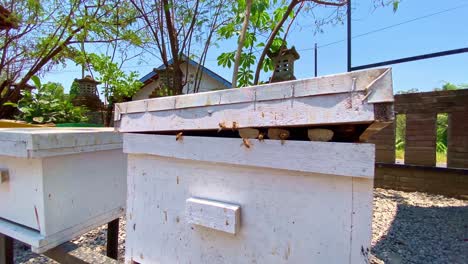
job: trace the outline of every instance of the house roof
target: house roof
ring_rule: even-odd
[[[232,88],[232,84],[228,81],[216,73],[205,67],[201,65],[201,69],[203,73],[211,77],[222,84],[223,85],[228,88]],[[152,79],[157,79],[157,74],[156,70],[161,70],[166,68],[164,64],[161,65],[142,77],[139,81],[146,84],[146,82]],[[186,56],[184,56],[184,59],[186,59],[190,65],[197,67],[199,64]],[[173,59],[172,59],[168,61],[168,65],[173,63]]]
[[[95,84],[97,85],[102,83],[97,81],[92,77],[93,76],[87,75],[82,79],[75,79],[75,81],[80,83],[82,82],[86,82]]]

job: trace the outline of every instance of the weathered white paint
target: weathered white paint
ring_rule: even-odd
[[[318,173],[351,177],[374,178],[374,144],[322,142],[306,142],[289,140],[282,142],[278,140],[250,140],[250,148],[245,147],[241,138],[230,138],[198,137],[184,136],[183,141],[176,141],[174,136],[138,134],[124,134],[124,152],[134,154],[146,154],[203,162],[213,162],[234,165],[254,166],[258,167]]]
[[[186,202],[186,223],[193,224],[233,234],[237,234],[240,223],[240,206],[232,204],[197,198],[189,198]]]
[[[193,82],[197,69],[194,65],[183,63],[181,66],[182,71],[184,72],[184,76],[187,76],[188,81],[182,90],[183,94],[189,94],[194,92],[194,82]],[[198,92],[202,92],[211,91],[217,89],[226,89],[225,85],[207,74],[203,74],[201,80]],[[135,94],[132,98],[132,100],[137,100],[148,99],[151,94],[155,88],[159,87],[160,83],[160,80],[156,80],[146,85]]]
[[[229,129],[235,122],[238,128],[255,127],[265,126],[270,127],[319,124],[364,123],[372,123],[374,119],[374,102],[393,102],[393,96],[385,96],[392,91],[391,72],[388,68],[376,70],[362,71],[323,77],[269,84],[244,88],[160,98],[117,104],[115,117],[119,131],[124,132],[187,130],[218,129],[220,123],[224,123]]]
[[[108,129],[18,129],[17,134],[14,129],[0,129],[0,169],[9,169],[9,181],[0,185],[0,217],[14,224],[30,228],[28,232],[16,232],[8,230],[8,226],[0,225],[0,232],[31,245],[33,249],[41,252],[75,237],[101,225],[122,215],[125,207],[126,185],[126,158],[122,151],[121,136]],[[30,232],[35,232],[38,234],[31,237]]]
[[[284,126],[320,124],[326,125],[344,123],[371,123],[375,119],[373,105],[369,104],[355,103],[356,108],[349,108],[349,94],[338,94],[292,99],[288,99],[254,103],[244,103],[195,108],[186,108],[169,111],[138,113],[123,115],[117,130],[121,132],[165,131],[200,130],[218,130],[220,123],[224,123],[227,129],[231,129],[236,122],[237,128],[254,127],[280,127]]]
[[[29,228],[7,220],[0,219],[0,233],[10,236],[31,246],[31,250],[36,253],[42,253],[65,242],[75,238],[117,218],[124,214],[124,208],[117,208],[94,217],[86,222],[77,225],[54,234],[45,236],[36,230]]]
[[[351,253],[349,257],[352,260],[362,259],[363,260],[368,259],[370,256],[371,243],[372,239],[371,233],[372,227],[373,195],[373,191],[374,181],[370,181],[359,178],[353,178],[351,183],[352,190],[352,194],[350,198],[352,209],[353,210],[350,242],[351,246]],[[353,240],[357,237],[361,237],[361,240]],[[367,262],[361,261],[355,263],[369,263]],[[365,213],[358,213],[360,212],[367,212]]]
[[[367,249],[370,245],[371,233],[374,148],[366,144],[331,143],[303,141],[299,142],[287,141],[282,146],[279,141],[267,140],[261,143],[256,140],[250,140],[254,145],[248,149],[242,146],[242,139],[191,137],[184,137],[184,141],[176,142],[174,136],[128,134],[124,136],[124,148],[128,155],[128,176],[126,262],[132,260],[141,263],[366,263],[367,257],[361,253],[361,248]],[[235,235],[196,225],[188,225],[184,217],[186,213],[186,199],[196,197],[241,206],[240,227]]]
[[[35,159],[27,159],[5,156],[0,156],[0,168],[9,169],[10,181],[0,185],[0,217],[23,225],[38,230],[40,230],[44,221],[44,200],[42,192],[43,185],[42,168],[42,164],[41,160]]]
[[[103,150],[109,150],[121,148],[122,144],[121,134],[113,133],[113,128],[0,128],[0,144],[3,148],[0,148],[0,155],[28,158],[36,158],[87,152],[91,152]]]

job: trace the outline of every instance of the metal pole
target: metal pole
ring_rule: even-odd
[[[118,247],[119,227],[119,220],[118,218],[108,223],[107,238],[107,250],[106,248],[107,253],[107,257],[118,260]]]
[[[349,73],[352,69],[352,62],[351,57],[352,59],[352,55],[351,50],[352,52],[351,39],[351,0],[348,0],[347,5],[347,70]]]
[[[465,48],[457,49],[438,52],[420,55],[408,57],[401,58],[393,60],[384,61],[376,63],[369,64],[357,66],[350,68],[353,70],[359,70],[389,65],[402,63],[420,60],[428,59],[432,58],[452,55],[464,53],[468,53],[468,47]]]
[[[13,240],[11,237],[1,234],[0,235],[0,264],[13,264],[14,262],[14,255]]]
[[[314,65],[315,65],[314,69],[315,77],[319,76],[318,75],[318,71],[317,66],[318,66],[317,59],[317,43],[315,43],[314,54]]]

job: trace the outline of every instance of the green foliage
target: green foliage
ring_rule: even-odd
[[[437,114],[437,136],[436,147],[436,151],[442,153],[447,153],[448,135],[447,133],[448,129],[448,115],[447,113]]]
[[[83,48],[94,43],[115,47],[117,51],[112,54],[119,58],[127,58],[130,44],[134,47],[131,52],[142,45],[141,35],[144,30],[136,30],[136,10],[128,1],[114,0],[101,1],[97,0],[74,0],[66,1],[44,0],[32,0],[22,1],[6,0],[1,3],[12,11],[15,20],[19,21],[17,29],[11,30],[6,34],[0,34],[0,54],[2,58],[0,62],[0,76],[4,77],[0,82],[0,118],[9,118],[12,112],[10,107],[3,108],[4,102],[12,101],[17,104],[17,94],[23,89],[33,76],[49,71],[58,65],[64,65],[70,59],[74,59]],[[18,84],[14,93],[5,92],[10,83]]]
[[[103,92],[102,92],[109,104],[122,102],[131,97],[144,85],[138,80],[138,73],[133,71],[128,74],[122,71],[116,63],[112,61],[111,57],[100,54],[86,54],[92,68],[100,75],[95,79],[101,82],[104,86]]]
[[[444,91],[455,90],[464,89],[468,89],[468,84],[454,84],[449,82],[445,82],[443,86],[439,88],[435,88],[434,91]]]
[[[238,73],[238,82],[237,87],[243,87],[252,85],[254,77],[253,67],[256,65],[257,57],[254,52],[254,48],[263,48],[266,44],[258,38],[263,35],[268,35],[278,22],[279,22],[286,11],[287,7],[286,1],[255,0],[252,4],[249,26],[243,46],[244,49],[241,55],[240,61],[240,65]],[[234,37],[239,38],[241,27],[245,13],[246,4],[245,0],[233,2],[232,9],[235,17],[217,30],[218,36],[222,39],[229,39]],[[217,57],[218,65],[229,68],[233,67],[236,51],[230,51],[222,53]],[[276,37],[270,49],[273,52],[278,51],[281,46],[286,44],[282,38]],[[265,59],[262,65],[262,69],[266,72],[271,71],[274,67],[271,60]]]
[[[403,91],[398,91],[397,94],[405,94],[414,93],[418,93],[420,92],[419,89],[415,88],[413,88]]]
[[[393,12],[397,12],[402,1],[403,0],[373,0],[374,4],[375,7],[382,6],[382,7],[387,6],[391,6],[393,10]]]
[[[397,150],[404,150],[405,148],[405,143],[406,123],[406,115],[397,115],[396,118],[395,123],[396,121],[396,131],[395,142],[395,146]]]
[[[243,86],[247,86],[252,83],[253,77],[253,70],[250,69],[246,67],[242,67],[241,65],[238,76],[239,77],[238,82]]]
[[[79,91],[79,86],[78,82],[74,81],[73,82],[71,86],[69,91],[69,95],[71,98],[75,98],[78,95]]]
[[[218,56],[217,61],[218,59],[218,65],[221,66],[231,68],[234,62],[235,56],[235,52],[225,52]]]
[[[447,153],[447,135],[448,121],[448,117],[447,113],[437,114],[436,149],[437,153]],[[406,115],[401,114],[396,116],[396,121],[395,146],[396,150],[405,151],[405,144],[406,138],[405,134],[406,130]]]
[[[41,84],[40,80],[36,76],[32,78],[37,90],[34,93],[30,91],[26,90],[22,92],[23,98],[16,104],[8,104],[17,107],[20,113],[16,118],[30,123],[44,124],[45,123],[58,123],[81,122],[87,121],[86,112],[86,108],[74,106],[71,101],[69,96],[65,94],[62,84],[49,82],[45,84]]]
[[[400,2],[399,0],[394,0],[393,3],[393,10],[395,13],[398,9]]]

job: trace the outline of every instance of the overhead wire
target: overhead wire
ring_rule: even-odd
[[[411,19],[398,23],[387,26],[373,30],[360,34],[351,37],[353,39],[361,37],[375,33],[382,31],[399,26],[430,17],[438,15],[444,13],[452,11],[468,6],[468,3],[460,5],[450,8],[446,9],[429,14],[418,17]],[[322,45],[318,46],[318,48],[322,48],[326,47],[343,42],[347,39],[342,39],[340,40],[335,41]],[[307,48],[305,49],[300,50],[298,51],[312,50],[315,48]]]
[[[396,27],[413,22],[424,19],[434,16],[452,11],[468,6],[468,3],[460,5],[454,7],[441,10],[436,12],[421,16],[401,22],[380,28],[362,33],[351,37],[353,39],[358,38],[372,34],[376,33],[392,28]],[[347,39],[338,40],[322,45],[318,46],[317,48],[323,48],[337,44],[345,41]],[[135,68],[154,67],[154,65],[149,64],[147,65],[132,65],[124,66],[121,68]],[[79,70],[72,70],[68,71],[51,71],[48,73],[76,72],[79,72]],[[298,49],[298,51],[307,51],[314,50],[315,47],[308,48]],[[206,61],[216,61],[216,58],[211,58]],[[260,51],[255,49],[253,53],[259,53]]]

